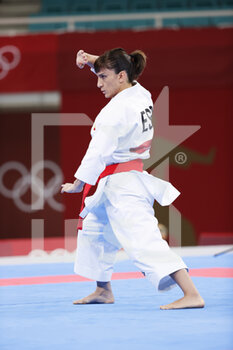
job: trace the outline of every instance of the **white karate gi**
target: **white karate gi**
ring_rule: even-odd
[[[84,219],[82,230],[79,230],[75,266],[75,273],[97,281],[110,281],[117,252],[122,246],[134,263],[159,290],[166,290],[176,282],[168,275],[180,269],[187,268],[181,258],[171,251],[166,241],[162,239],[158,226],[158,222],[154,215],[153,203],[155,199],[162,205],[170,205],[180,193],[168,182],[159,179],[145,172],[132,171],[113,174],[103,178],[99,182],[96,192],[85,200],[85,207],[81,214]],[[135,85],[120,92],[104,107],[96,118],[91,130],[92,139],[80,166],[75,174],[76,178],[92,185],[96,184],[97,179],[108,164],[127,162],[134,159],[145,159],[149,158],[150,141],[153,137],[152,116],[152,110],[153,104],[150,93],[136,82]]]

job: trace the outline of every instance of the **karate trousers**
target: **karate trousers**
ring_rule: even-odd
[[[158,222],[155,216],[153,207],[154,199],[140,180],[140,172],[132,171],[125,173],[120,173],[111,175],[107,178],[100,201],[87,215],[83,221],[83,229],[78,231],[77,250],[74,271],[80,275],[97,281],[110,282],[117,251],[122,247],[129,257],[140,271],[144,272],[145,276],[150,280],[159,291],[168,289],[175,285],[175,281],[169,276],[174,272],[187,267],[181,258],[170,249],[166,241],[162,239],[158,226]]]

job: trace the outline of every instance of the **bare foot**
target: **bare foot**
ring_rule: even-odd
[[[106,283],[102,282],[97,282],[97,287],[95,292],[81,299],[77,300],[73,302],[74,305],[91,304],[110,304],[114,303],[114,297],[112,292],[111,287],[109,282]]]
[[[187,295],[182,298],[177,300],[172,303],[166,305],[160,306],[160,309],[165,310],[177,309],[196,308],[203,308],[205,304],[203,298],[199,295]]]

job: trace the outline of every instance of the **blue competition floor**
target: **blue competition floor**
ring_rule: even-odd
[[[145,279],[113,280],[112,284],[115,297],[115,305],[85,305],[73,306],[71,301],[80,298],[92,292],[95,287],[94,282],[81,282],[49,284],[6,286],[0,288],[0,350],[16,350],[64,350],[90,350],[94,349],[109,350],[171,350],[233,350],[233,278],[192,277],[206,303],[206,307],[202,309],[172,310],[168,311],[160,310],[159,306],[183,296],[177,287],[165,293],[158,293],[150,283]],[[73,264],[67,263],[19,265],[0,266],[0,278],[59,275],[69,275],[73,273]],[[216,258],[209,256],[183,258],[190,268],[233,267],[233,254],[227,254]],[[116,264],[115,272],[137,271],[130,261],[124,261]]]

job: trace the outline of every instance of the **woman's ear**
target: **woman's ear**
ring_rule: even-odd
[[[122,70],[124,71],[122,71],[118,73],[119,81],[121,83],[127,82],[128,81],[128,77],[126,71]]]

